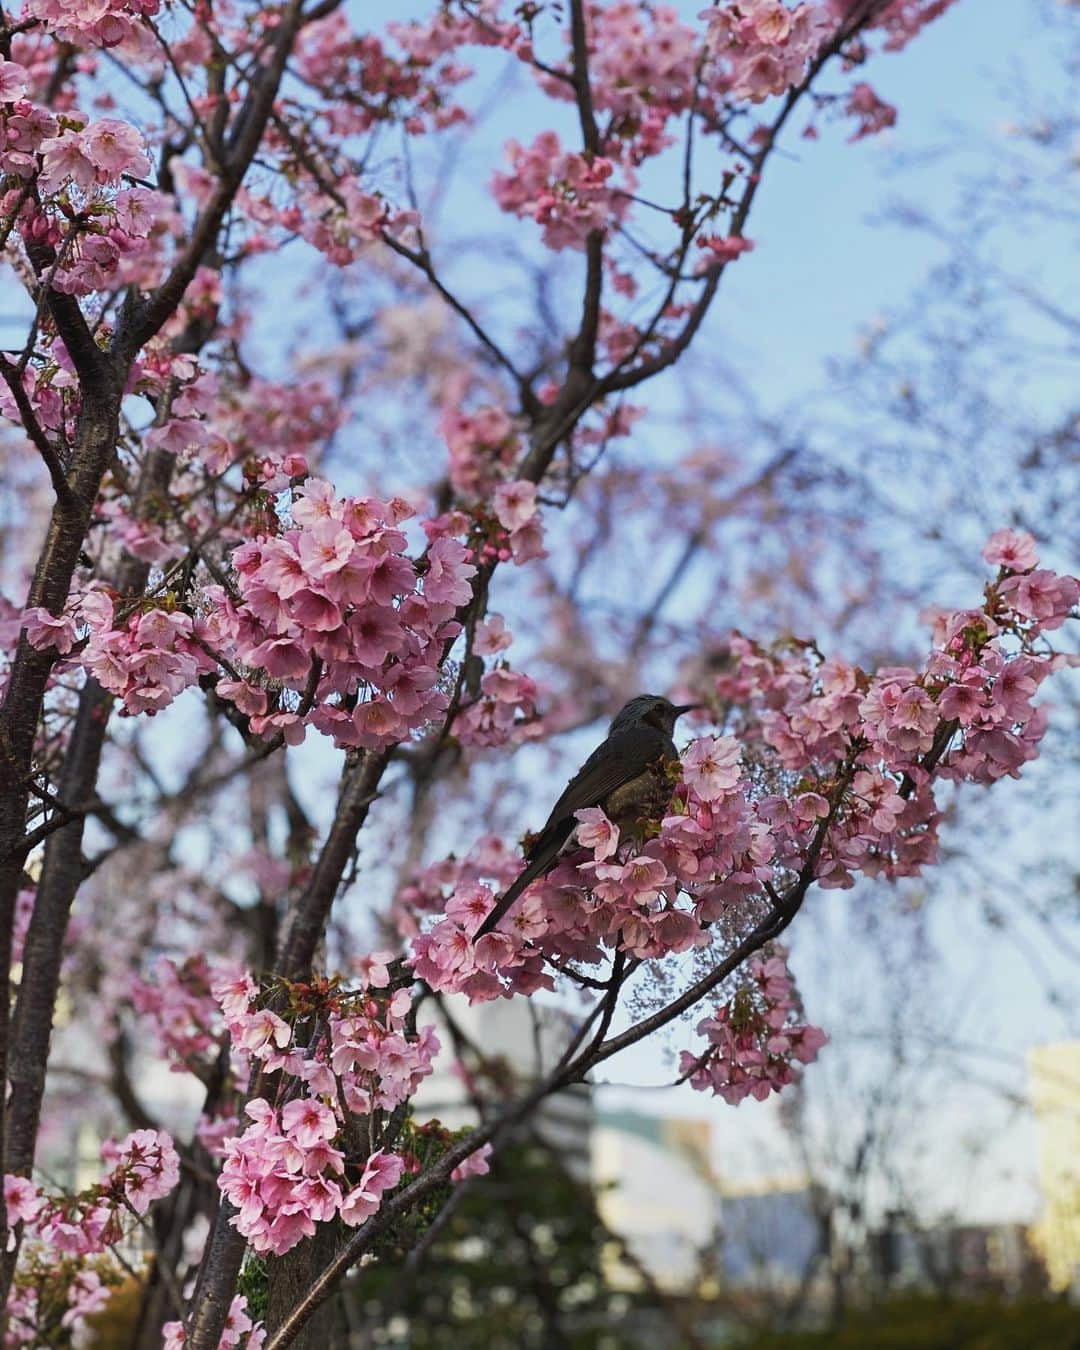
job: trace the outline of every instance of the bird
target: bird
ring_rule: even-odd
[[[528,840],[525,855],[526,864],[474,934],[474,942],[493,930],[532,881],[548,872],[571,844],[577,827],[576,811],[599,806],[621,831],[633,831],[639,822],[657,820],[664,814],[675,786],[667,768],[679,758],[672,736],[677,718],[702,704],[675,705],[662,695],[642,694],[630,699],[611,720],[607,737],[587,759],[556,802],[542,830]]]

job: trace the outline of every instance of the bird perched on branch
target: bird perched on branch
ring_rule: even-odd
[[[663,697],[646,694],[631,699],[612,720],[606,740],[592,753],[558,799],[543,829],[528,842],[525,867],[494,907],[475,934],[474,941],[493,930],[530,883],[550,870],[571,844],[578,824],[574,813],[586,808],[600,807],[620,831],[631,831],[639,822],[660,820],[670,802],[674,785],[669,768],[679,758],[672,736],[677,718],[701,704],[675,705]]]

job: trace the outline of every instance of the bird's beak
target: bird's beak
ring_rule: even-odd
[[[678,717],[689,711],[702,709],[706,706],[701,703],[692,703],[685,705],[675,705],[674,710],[675,716]]]

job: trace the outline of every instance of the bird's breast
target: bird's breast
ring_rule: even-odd
[[[622,831],[633,828],[639,821],[654,821],[662,817],[671,799],[674,785],[663,762],[659,760],[636,777],[614,789],[603,802],[605,813]]]

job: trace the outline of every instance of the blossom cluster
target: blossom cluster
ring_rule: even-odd
[[[6,1319],[4,1349],[21,1346],[38,1347],[44,1344],[42,1333],[49,1323],[59,1323],[60,1332],[69,1334],[78,1345],[80,1334],[87,1330],[86,1319],[105,1308],[113,1290],[113,1283],[102,1277],[102,1272],[95,1268],[68,1260],[17,1272],[5,1306]],[[119,1284],[119,1268],[105,1272]]]
[[[290,1019],[261,1004],[258,987],[246,974],[224,977],[214,985],[234,1046],[292,1085],[278,1104],[257,1096],[244,1107],[251,1124],[222,1141],[223,1163],[218,1185],[237,1210],[232,1222],[257,1251],[282,1254],[335,1215],[355,1226],[378,1210],[383,1192],[399,1183],[405,1164],[401,1157],[380,1149],[366,1156],[356,1157],[356,1139],[368,1131],[357,1132],[357,1120],[404,1103],[430,1073],[439,1042],[431,1026],[414,1033],[407,1025],[412,996],[404,988],[390,992],[387,964],[375,955],[365,965],[366,989],[348,996],[330,984],[291,987]],[[310,1013],[317,1007],[319,1016],[312,1034]]]
[[[598,141],[582,152],[564,147],[555,131],[543,131],[527,147],[513,140],[505,146],[512,172],[493,175],[492,194],[503,211],[538,222],[544,243],[553,250],[582,249],[591,233],[610,234],[627,220],[637,188],[637,169],[673,144],[672,121],[693,108],[705,134],[724,131],[734,104],[756,105],[787,92],[803,80],[812,62],[851,14],[847,0],[788,5],[781,0],[746,0],[715,5],[700,12],[703,31],[686,25],[672,6],[644,6],[633,0],[618,0],[610,5],[590,4],[585,7],[591,107]],[[897,0],[869,22],[889,32],[888,48],[896,50],[950,1]],[[503,42],[533,68],[538,82],[550,98],[574,100],[576,79],[569,60],[536,62],[531,43]],[[896,111],[861,81],[847,97],[846,111],[859,119],[855,140],[892,126]],[[738,255],[720,235],[702,241],[722,262]],[[707,254],[698,271],[716,262]]]
[[[1006,531],[993,536],[984,555],[1000,569],[982,609],[939,614],[934,622],[934,644],[921,668],[889,667],[870,675],[836,658],[825,660],[809,644],[785,644],[770,652],[736,634],[730,641],[731,664],[709,693],[714,706],[727,709],[735,735],[698,737],[684,754],[667,816],[642,837],[624,838],[598,807],[577,813],[576,852],[567,853],[546,876],[533,883],[495,930],[474,943],[473,935],[520,864],[484,847],[476,857],[429,868],[399,900],[417,916],[404,918],[403,931],[412,933],[414,969],[433,987],[479,1000],[533,991],[552,982],[544,963],[595,962],[607,946],[646,960],[710,943],[716,920],[766,901],[766,886],[785,888],[812,866],[809,878],[826,887],[851,887],[857,874],[890,879],[915,875],[936,857],[939,814],[933,791],[934,777],[982,783],[1013,773],[1036,754],[1046,717],[1030,700],[1061,659],[1037,646],[1041,635],[1059,625],[1077,598],[1077,581],[1039,569],[1031,538]],[[416,918],[433,910],[437,919],[417,930]]]
[[[330,1143],[339,1133],[339,1123],[333,1111],[317,1099],[306,1097],[292,1099],[278,1113],[261,1097],[249,1102],[245,1109],[253,1123],[238,1137],[224,1141],[224,1159],[218,1186],[237,1211],[231,1222],[257,1252],[280,1255],[316,1232],[316,1225],[338,1217],[349,1226],[357,1226],[380,1208],[382,1193],[398,1184],[405,1164],[402,1158],[379,1150],[369,1156],[357,1181],[351,1185],[345,1181],[345,1154]]]
[[[231,549],[232,584],[204,586],[182,605],[167,591],[124,612],[114,592],[94,581],[75,589],[60,615],[32,606],[21,616],[29,643],[65,657],[56,672],[79,665],[122,702],[125,714],[156,714],[204,676],[213,681],[216,696],[235,705],[254,733],[299,742],[310,725],[342,747],[383,748],[406,738],[445,712],[450,701],[438,674],[446,644],[461,631],[455,613],[469,600],[478,562],[542,557],[543,526],[534,483],[504,480],[490,488],[490,500],[422,522],[429,545],[419,562],[412,561],[401,525],[413,511],[402,499],[337,497],[327,482],[309,476],[293,491],[288,522],[272,512],[252,519],[248,536]],[[536,683],[501,657],[512,639],[495,618],[478,625],[472,653],[500,658],[457,710],[453,731],[462,744],[491,747],[536,734]],[[134,554],[157,561],[173,551],[161,532],[128,518],[121,537]],[[198,420],[177,416],[161,429],[199,427]],[[180,414],[199,404],[201,395],[179,404]],[[272,456],[260,464],[277,473]]]
[[[179,1181],[179,1158],[170,1136],[164,1131],[145,1129],[132,1132],[120,1141],[106,1140],[101,1149],[107,1169],[101,1181],[74,1196],[47,1193],[26,1177],[8,1174],[4,1178],[4,1195],[10,1250],[14,1250],[17,1231],[21,1238],[20,1257],[7,1306],[5,1346],[40,1345],[40,1309],[47,1304],[53,1317],[60,1302],[60,1327],[74,1333],[82,1328],[87,1317],[101,1310],[122,1273],[111,1251],[124,1236],[127,1215],[144,1216],[152,1202],[169,1194]]]
[[[87,636],[77,655],[78,662],[106,689],[118,696],[128,714],[155,713],[166,707],[203,672],[216,672],[217,666],[201,644],[194,619],[183,611],[152,608],[120,620],[112,597],[103,588],[85,592],[60,616],[55,617],[42,608],[32,608],[23,613],[28,641],[37,648],[55,647],[61,654],[71,653],[81,627]]]
[[[858,127],[849,139],[854,142],[878,133],[895,125],[897,115],[895,107],[880,98],[867,82],[859,82],[852,89],[845,104],[844,112],[858,119]]]
[[[802,79],[807,67],[836,28],[835,20],[819,5],[803,3],[790,10],[781,0],[741,0],[735,4],[721,5],[702,12],[707,28],[707,42],[714,65],[708,81],[713,91],[728,99],[759,103],[772,96],[783,94]]]
[[[886,38],[884,49],[890,51],[901,51],[929,23],[937,19],[954,4],[957,0],[891,0],[870,21],[870,28],[885,32]],[[829,0],[830,9],[841,19],[852,9],[853,0]]]
[[[95,0],[94,4],[81,0],[27,0],[25,11],[27,15],[41,22],[47,30],[58,38],[77,47],[86,46],[114,47],[133,36],[142,18],[157,15],[160,0]]]
[[[307,720],[341,746],[380,748],[402,739],[445,709],[448,696],[437,688],[439,652],[457,630],[453,614],[471,595],[469,580],[476,573],[465,545],[446,534],[429,545],[421,588],[416,567],[406,554],[407,540],[399,525],[412,511],[403,501],[337,497],[327,482],[309,478],[293,498],[291,527],[241,544],[231,555],[237,574],[237,599],[212,586],[206,596],[212,608],[206,625],[212,643],[244,666],[285,687],[301,691],[318,671],[317,698]],[[269,712],[267,691],[249,679],[219,684],[219,692],[251,716],[253,730],[303,731],[299,712]]]
[[[128,123],[112,116],[91,120],[71,108],[61,117],[26,96],[35,84],[32,70],[17,61],[0,60],[0,165],[9,179],[0,202],[0,216],[16,215],[19,233],[27,247],[48,250],[53,258],[49,268],[51,289],[79,296],[126,284],[152,285],[161,271],[161,242],[174,226],[175,215],[170,198],[136,181],[148,176],[152,167],[141,133]],[[31,180],[36,188],[34,195],[24,189]],[[97,25],[110,22],[107,14]]]
[[[616,166],[612,159],[600,155],[564,150],[556,131],[543,131],[526,147],[512,139],[505,148],[512,170],[508,173],[497,172],[492,178],[492,193],[501,209],[520,218],[531,218],[541,226],[543,242],[552,250],[581,249],[592,232],[605,232],[621,222],[629,212],[635,179],[627,168],[618,179],[613,179]]]
[[[149,979],[134,974],[130,980],[129,992],[132,1007],[147,1023],[157,1043],[158,1052],[173,1072],[197,1071],[217,1048],[221,1030],[220,1008],[211,991],[212,984],[221,978],[223,962],[212,966],[201,953],[188,958],[180,965],[164,955],[156,959]]]
[[[448,450],[450,481],[459,500],[468,501],[486,499],[497,484],[507,477],[520,452],[521,440],[519,429],[505,409],[493,404],[485,404],[468,411],[452,405],[445,408],[440,419],[439,430]]]
[[[521,864],[485,849],[459,866],[429,869],[427,880],[402,899],[429,910],[423,894],[435,884],[449,889],[441,919],[411,939],[415,971],[435,988],[463,992],[474,1002],[510,993],[528,994],[552,984],[544,960],[598,961],[602,947],[616,947],[640,959],[654,959],[708,942],[706,927],[734,900],[759,892],[762,881],[773,876],[773,843],[766,823],[756,818],[746,797],[740,764],[740,748],[733,738],[701,737],[687,751],[683,783],[677,787],[670,810],[651,839],[621,838],[619,828],[597,807],[577,812],[579,848],[528,889],[495,931],[474,942],[472,937],[493,905],[496,892],[478,877],[495,875],[503,884],[515,875]]]
[[[298,43],[297,70],[328,99],[326,118],[328,130],[337,136],[360,134],[390,120],[398,122],[412,135],[457,125],[467,120],[467,113],[449,94],[473,73],[456,58],[465,41],[485,41],[484,27],[447,9],[429,22],[389,23],[386,33],[403,49],[399,56],[378,34],[354,32],[345,14],[339,11],[306,27]]]
[[[254,1322],[248,1312],[246,1296],[237,1295],[232,1299],[218,1345],[218,1350],[261,1350],[267,1334],[261,1322]],[[162,1327],[162,1350],[179,1350],[186,1342],[186,1334],[182,1321],[170,1321]]]
[[[633,0],[619,0],[611,5],[589,4],[587,22],[590,78],[594,86],[595,107],[614,115],[613,129],[619,136],[633,138],[635,156],[657,153],[668,141],[662,138],[667,120],[691,107],[701,50],[700,34],[680,21],[676,9],[663,5],[645,7]],[[540,78],[546,92],[570,97],[566,83]]]
[[[131,385],[168,411],[144,436],[145,447],[174,456],[170,491],[177,508],[174,513],[136,511],[126,493],[108,487],[99,500],[98,514],[109,523],[109,534],[133,557],[161,568],[188,553],[193,540],[211,536],[230,546],[271,526],[271,495],[289,490],[293,481],[307,476],[311,450],[343,422],[346,413],[322,380],[310,379],[297,386],[254,378],[242,388],[224,386],[215,371],[204,369],[190,357],[151,345],[136,363]],[[202,268],[187,293],[192,314],[220,305],[220,275]]]
[[[821,1029],[798,1021],[795,989],[783,951],[775,948],[771,955],[754,957],[746,966],[747,979],[734,996],[698,1025],[697,1031],[708,1039],[708,1048],[697,1056],[685,1050],[680,1055],[680,1071],[697,1091],[709,1090],[734,1106],[750,1095],[759,1102],[793,1082],[797,1076],[796,1062],[803,1065],[813,1062],[828,1038]]]

